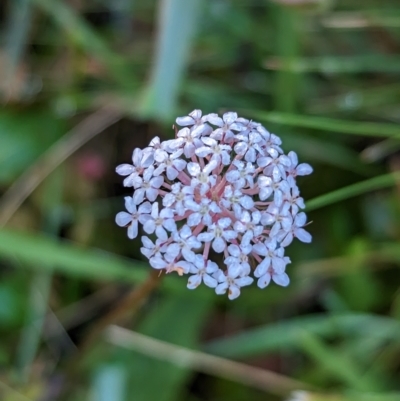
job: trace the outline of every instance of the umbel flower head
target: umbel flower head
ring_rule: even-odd
[[[124,187],[133,187],[133,195],[125,198],[126,211],[117,214],[115,223],[128,229],[128,237],[132,239],[138,235],[138,224],[143,225],[143,231],[151,237],[143,236],[141,252],[147,257],[152,268],[188,276],[188,288],[193,289],[202,284],[215,289],[216,294],[228,293],[229,300],[240,296],[241,287],[248,286],[256,279],[258,287],[265,288],[272,281],[281,286],[289,285],[289,278],[285,271],[290,260],[285,254],[285,248],[296,238],[303,242],[309,243],[313,237],[304,229],[307,215],[301,211],[305,206],[296,183],[296,177],[312,173],[312,167],[306,163],[298,164],[297,154],[292,151],[284,155],[279,137],[267,131],[261,124],[240,117],[234,112],[227,112],[221,117],[216,114],[202,115],[201,110],[195,110],[187,116],[177,118],[176,123],[182,128],[177,131],[174,139],[161,142],[156,136],[145,149],[134,149],[131,164],[120,164],[115,171],[124,177]],[[223,255],[223,265],[218,266],[210,257],[210,250]]]

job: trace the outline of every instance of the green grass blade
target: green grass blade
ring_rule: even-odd
[[[17,350],[16,361],[18,375],[22,382],[28,382],[33,364],[39,347],[51,292],[52,278],[51,272],[45,271],[39,271],[34,273],[31,283],[29,302],[26,307],[27,313],[26,322],[22,330],[21,337]],[[59,213],[55,213],[59,205],[62,201],[64,178],[64,170],[57,170],[46,182],[43,193],[41,205],[42,223],[43,230],[52,235],[57,235],[61,226],[61,221]]]
[[[400,139],[400,127],[396,124],[365,122],[361,122],[328,118],[286,113],[274,112],[267,112],[255,110],[241,110],[242,114],[247,117],[252,117],[261,121],[262,122],[268,122],[283,125],[299,127],[346,134],[353,135],[381,137],[390,137]]]
[[[203,0],[162,0],[159,15],[158,32],[156,42],[156,50],[154,66],[148,86],[145,91],[143,102],[141,106],[142,113],[147,116],[151,116],[162,119],[170,118],[175,109],[179,90],[179,85],[184,74],[197,24],[200,17],[200,7]]]
[[[400,173],[391,173],[372,178],[331,192],[313,199],[307,202],[307,211],[312,211],[356,196],[376,190],[390,187],[396,184],[400,179]]]
[[[133,283],[143,282],[147,276],[146,264],[136,261],[131,261],[100,250],[86,249],[79,248],[68,242],[58,242],[54,238],[36,233],[32,234],[19,232],[6,229],[0,231],[0,256],[12,260],[17,260],[33,267],[38,270],[51,271],[57,271],[69,275],[89,279],[112,280],[123,280]]]
[[[293,73],[318,72],[329,74],[347,73],[351,74],[363,72],[398,73],[400,66],[400,56],[377,54],[368,54],[366,55],[344,56],[328,56],[305,58],[299,57],[291,60],[279,59],[276,58],[266,61],[265,67],[269,69],[275,69],[293,72]]]
[[[35,270],[47,272],[56,272],[83,279],[98,280],[121,281],[134,284],[141,283],[147,279],[150,269],[147,263],[132,260],[101,250],[86,248],[84,249],[66,241],[60,242],[51,237],[40,234],[23,233],[3,228],[0,232],[0,258],[21,262],[26,266]],[[180,292],[187,292],[186,283],[184,279],[170,275],[163,280],[162,288],[167,291]],[[208,295],[211,290],[198,288],[191,296],[201,299]]]
[[[3,78],[5,82],[9,82],[14,85],[15,74],[18,70],[18,67],[27,45],[29,31],[31,26],[32,18],[32,7],[31,0],[14,0],[10,5],[10,15],[7,28],[5,43],[5,48],[8,59],[6,60],[7,64]]]
[[[393,319],[364,314],[347,314],[331,316],[322,314],[293,318],[289,320],[270,324],[257,328],[226,338],[214,340],[206,345],[204,349],[207,352],[229,358],[245,358],[259,355],[263,353],[274,352],[279,350],[286,351],[301,348],[301,332],[306,331],[315,335],[326,337],[342,334],[349,336],[366,336],[375,337],[385,339],[388,341],[398,341],[400,334],[400,322]]]
[[[348,355],[344,355],[336,349],[334,350],[328,346],[316,336],[305,331],[300,334],[301,340],[301,348],[318,363],[318,369],[323,369],[328,371],[332,378],[336,378],[351,389],[359,391],[376,391],[380,389],[375,379],[369,376],[364,375],[359,365],[356,365],[352,359],[350,359]]]
[[[382,172],[377,166],[369,164],[363,163],[358,154],[358,153],[343,145],[334,141],[303,134],[301,136],[291,132],[284,132],[281,136],[283,143],[283,148],[291,149],[299,153],[302,160],[310,162],[315,161],[321,162],[366,176],[376,175]]]
[[[65,31],[72,42],[76,45],[80,47],[103,64],[114,79],[122,88],[129,88],[135,85],[132,74],[124,58],[109,48],[108,44],[104,41],[98,33],[81,17],[64,1],[56,0],[32,0],[36,5],[50,16],[55,22],[59,26]]]

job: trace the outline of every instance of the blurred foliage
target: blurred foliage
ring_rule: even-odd
[[[400,30],[400,9],[394,0],[170,0],[148,1],[122,0],[8,0],[0,4],[1,49],[0,54],[0,193],[0,220],[8,224],[0,229],[0,398],[5,401],[28,400],[68,401],[187,400],[400,401],[400,152]],[[133,148],[145,146],[153,136],[171,137],[174,118],[199,108],[208,113],[235,109],[243,117],[253,118],[281,136],[286,150],[295,150],[302,160],[312,164],[315,172],[300,183],[308,208],[314,242],[310,245],[295,243],[290,250],[290,287],[246,288],[241,297],[232,303],[204,289],[188,292],[184,278],[168,277],[138,303],[135,291],[141,289],[150,270],[140,253],[140,240],[130,241],[114,223],[114,214],[123,208],[123,196],[127,194],[114,172],[115,165],[129,161]],[[202,373],[187,368],[182,352],[168,362],[124,348],[104,338],[104,328],[114,323],[176,345],[235,360],[303,382],[314,389],[291,394],[290,388],[264,392],[243,373],[243,381],[216,366],[213,371]],[[113,110],[115,123],[76,150],[65,162],[50,159],[59,155],[52,147],[79,139],[80,130],[69,130],[102,108]],[[12,216],[5,213],[16,199],[9,190],[23,174],[34,180],[40,170],[47,176]],[[280,386],[278,378],[270,387]]]

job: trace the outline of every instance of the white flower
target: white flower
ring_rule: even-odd
[[[250,244],[244,245],[239,246],[234,244],[228,245],[228,251],[231,256],[227,257],[224,262],[232,271],[236,275],[236,268],[239,272],[238,274],[240,277],[249,275],[251,270],[248,261],[248,254],[252,251],[252,247]]]
[[[221,164],[227,165],[231,162],[230,153],[232,148],[228,145],[220,145],[219,142],[212,138],[208,137],[203,137],[201,140],[205,146],[201,146],[196,149],[195,153],[196,155],[204,158],[211,154],[212,155],[211,160],[215,160],[219,166]]]
[[[193,248],[197,249],[201,247],[201,244],[196,237],[192,235],[191,229],[185,224],[179,231],[176,231],[172,234],[172,238],[174,242],[167,247],[166,256],[165,256],[167,260],[173,260],[181,253],[183,257],[186,261],[192,262],[195,258],[195,254],[192,250]]]
[[[192,130],[186,127],[177,132],[177,138],[173,142],[171,146],[176,149],[181,147],[186,158],[191,158],[195,153],[196,148],[202,145],[202,143],[199,138],[202,131],[203,131],[203,127],[199,127]]]
[[[219,253],[223,252],[226,246],[226,241],[229,241],[237,237],[237,233],[233,230],[226,230],[231,224],[231,218],[220,218],[216,224],[215,223],[210,226],[209,227],[207,232],[202,233],[197,236],[198,240],[202,242],[209,242],[213,241],[212,246],[215,252]]]
[[[270,155],[270,156],[259,157],[257,160],[258,167],[265,167],[263,171],[264,175],[271,177],[275,183],[276,182],[282,179],[286,179],[286,173],[285,169],[291,164],[290,158],[284,155],[280,155],[276,149],[272,148],[268,148],[267,151]]]
[[[291,226],[289,231],[282,230],[277,237],[283,247],[288,246],[293,241],[293,237],[297,237],[301,242],[308,243],[312,242],[312,236],[303,228],[306,224],[307,217],[306,217],[306,213],[302,212],[295,216],[293,224]]]
[[[142,236],[142,242],[144,246],[140,248],[142,254],[148,258],[149,259],[153,257],[154,256],[160,258],[162,257],[161,253],[165,253],[167,248],[167,245],[165,244],[165,240],[158,238],[154,244],[147,236]]]
[[[142,237],[141,253],[148,258],[152,268],[163,270],[167,273],[190,274],[187,288],[195,288],[202,282],[220,294],[228,291],[230,300],[239,296],[241,287],[251,284],[253,274],[258,280],[258,287],[265,288],[271,280],[282,286],[289,285],[289,278],[285,271],[290,259],[285,256],[285,249],[295,237],[304,242],[311,242],[311,236],[304,228],[306,224],[306,215],[298,211],[306,207],[296,184],[296,176],[311,174],[312,168],[306,163],[298,164],[296,153],[290,152],[286,156],[281,147],[282,142],[279,137],[267,131],[261,124],[240,117],[234,112],[227,112],[221,117],[216,114],[202,115],[201,110],[195,110],[187,116],[177,118],[176,123],[183,127],[174,133],[176,138],[164,141],[156,136],[144,150],[135,149],[132,156],[133,165],[123,164],[117,167],[117,173],[125,176],[124,185],[133,188],[133,195],[125,199],[127,212],[119,212],[116,217],[117,224],[128,228],[128,238],[137,237],[140,222],[147,234],[155,234],[157,238],[153,241],[146,236]],[[211,250],[224,255],[224,264],[221,270],[210,258]],[[252,269],[253,261],[257,261],[257,267]]]
[[[268,242],[262,243],[258,243],[253,246],[253,251],[259,255],[264,256],[263,260],[257,267],[255,271],[255,276],[260,277],[264,275],[267,271],[270,266],[277,272],[284,272],[287,263],[290,261],[284,257],[284,249],[278,246],[276,240],[271,240]]]
[[[284,232],[289,232],[292,224],[292,218],[287,212],[285,213],[278,208],[274,203],[270,203],[272,204],[267,208],[266,212],[262,214],[261,220],[261,224],[265,226],[271,226],[270,235],[270,239],[276,236],[281,229]]]
[[[236,298],[240,295],[240,288],[249,285],[254,281],[251,277],[247,276],[239,277],[240,272],[239,269],[232,269],[228,268],[226,276],[221,270],[215,276],[215,277],[219,283],[215,290],[217,295],[225,294],[228,289],[228,297],[231,301]]]
[[[162,162],[168,157],[168,153],[170,150],[168,146],[166,141],[161,142],[159,137],[156,137],[151,140],[148,150],[150,148],[153,152],[153,156],[155,161],[158,162]]]
[[[125,197],[125,207],[129,213],[123,212],[119,212],[116,216],[116,224],[122,227],[128,226],[128,238],[133,239],[137,237],[138,231],[138,222],[144,225],[149,217],[149,213],[151,212],[151,205],[148,201],[139,206],[138,210],[136,205],[133,201],[132,197]]]
[[[193,199],[186,200],[185,204],[186,208],[194,212],[194,213],[190,214],[187,220],[188,226],[196,226],[201,223],[207,226],[212,225],[212,215],[216,213],[221,212],[221,210],[218,206],[215,201],[211,201],[210,199],[206,198],[202,198],[200,203],[196,203]]]
[[[258,178],[259,196],[260,200],[264,201],[264,200],[268,199],[273,192],[273,181],[270,177],[266,176],[259,176]]]
[[[287,169],[288,175],[287,179],[290,185],[291,186],[295,186],[295,177],[298,176],[302,176],[311,174],[313,171],[312,167],[309,164],[305,163],[298,164],[298,158],[296,153],[292,151],[288,153],[288,156],[290,160],[290,164]]]
[[[163,199],[163,206],[171,208],[172,207],[176,212],[178,216],[183,216],[186,210],[185,202],[189,201],[193,199],[193,188],[189,186],[184,186],[179,182],[172,185],[171,188],[171,192],[167,193]]]
[[[187,116],[181,117],[176,118],[176,123],[181,126],[186,126],[199,125],[207,121],[207,116],[202,117],[202,111],[197,109],[193,111]]]
[[[272,183],[272,188],[274,192],[274,204],[278,207],[282,206],[283,200],[284,198],[289,196],[290,194],[290,187],[287,181],[286,180],[282,180],[282,181]]]
[[[189,174],[193,177],[191,181],[191,187],[195,188],[200,185],[200,194],[204,196],[211,186],[215,185],[216,181],[215,177],[211,175],[212,170],[217,167],[217,163],[215,160],[211,160],[203,169],[198,163],[192,162],[188,163],[187,167]]]
[[[245,233],[242,237],[241,244],[244,245],[250,244],[251,241],[261,235],[263,231],[263,226],[259,224],[261,219],[261,213],[257,210],[251,213],[247,211],[243,211],[239,217],[238,215],[238,220],[234,224],[234,229],[240,233]]]
[[[167,272],[165,273],[170,273],[174,271],[178,272],[179,275],[186,274],[188,273],[188,271],[184,263],[185,262],[178,261],[176,262],[172,260],[173,261],[168,261],[158,256],[156,256],[149,259],[149,261],[150,265],[155,269],[160,270],[164,270]]]
[[[265,274],[260,277],[257,281],[257,286],[262,289],[268,286],[271,280],[271,279],[277,284],[283,287],[286,287],[290,282],[290,280],[287,274],[283,271],[278,271],[271,266],[270,266]]]
[[[247,134],[244,132],[237,135],[237,139],[240,141],[234,147],[235,152],[240,155],[244,155],[247,162],[254,163],[256,160],[258,154],[263,155],[263,151],[261,147],[265,142],[262,137],[258,132],[251,131],[251,132]]]
[[[153,155],[149,152],[143,151],[137,148],[133,151],[132,158],[133,164],[122,164],[116,167],[116,172],[120,175],[127,176],[124,180],[123,185],[126,187],[133,187],[135,182],[136,184],[141,182],[140,174],[143,173],[144,169],[150,166],[153,162]]]
[[[252,163],[248,162],[246,165],[243,161],[236,160],[232,163],[237,169],[233,169],[226,174],[226,178],[228,182],[233,183],[236,189],[242,188],[246,186],[246,183],[250,188],[254,188],[254,181],[253,177],[255,170],[255,168]]]
[[[225,187],[224,193],[220,203],[223,207],[227,209],[232,208],[236,216],[240,215],[242,211],[242,208],[249,210],[254,206],[254,201],[250,196],[243,194],[241,190],[237,189],[233,189],[231,185]]]
[[[179,158],[182,154],[184,150],[180,149],[165,157],[164,158],[160,165],[155,169],[154,174],[158,175],[166,170],[166,174],[168,179],[172,181],[178,176],[181,171],[185,168],[187,163],[183,160]]]
[[[143,228],[146,233],[151,234],[155,232],[158,238],[165,240],[169,239],[167,233],[165,229],[171,232],[176,231],[176,224],[173,218],[173,211],[168,208],[164,208],[159,213],[159,208],[158,203],[153,203],[151,210],[151,215],[144,224]]]
[[[150,166],[144,171],[143,176],[143,181],[140,185],[135,191],[133,197],[133,202],[136,204],[140,204],[144,199],[144,195],[151,202],[155,201],[157,197],[159,188],[160,188],[164,181],[164,178],[161,176],[157,176],[153,177],[154,170],[154,166]]]
[[[212,276],[219,271],[218,265],[210,260],[205,261],[202,255],[196,255],[194,260],[186,265],[189,270],[189,273],[192,274],[189,278],[187,288],[192,289],[197,288],[203,281],[206,286],[211,288],[215,288],[219,282]]]
[[[302,197],[300,197],[300,193],[298,187],[296,186],[292,186],[291,189],[291,193],[285,195],[284,201],[282,207],[282,213],[286,214],[289,210],[290,208],[291,212],[291,215],[294,216],[299,212],[299,208],[304,210],[305,206],[304,201]]]
[[[211,135],[212,138],[218,140],[224,140],[225,143],[231,143],[235,137],[235,135],[232,130],[241,131],[245,129],[242,124],[235,123],[236,119],[238,118],[237,113],[233,112],[228,112],[223,115],[222,119],[216,115],[209,116],[208,121],[212,124],[222,128],[220,128],[215,130]]]

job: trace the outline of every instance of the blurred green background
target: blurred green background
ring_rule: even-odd
[[[268,400],[319,401],[400,401],[400,85],[400,5],[394,0],[21,0],[1,1],[0,115],[0,399],[6,401],[77,401]],[[290,287],[245,288],[240,298],[231,302],[208,289],[186,290],[186,278],[168,277],[162,281],[155,277],[139,252],[140,240],[130,241],[114,221],[115,213],[123,209],[123,196],[130,194],[114,171],[117,164],[129,162],[133,148],[146,146],[153,137],[172,138],[174,119],[197,108],[210,112],[237,111],[241,117],[254,118],[282,138],[284,151],[296,150],[301,161],[314,165],[314,175],[298,179],[308,210],[313,244],[294,243],[288,250],[293,263],[287,268],[292,281]]]

